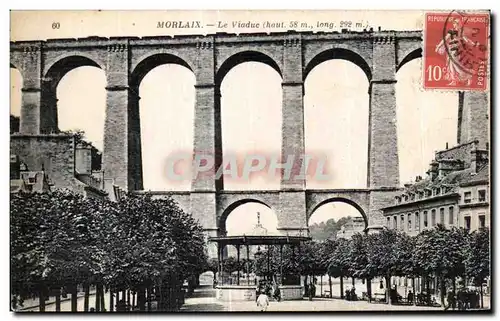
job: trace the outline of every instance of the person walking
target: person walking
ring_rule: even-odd
[[[414,296],[413,292],[410,289],[407,296],[407,299],[409,304],[413,304]]]
[[[269,305],[269,299],[266,293],[264,292],[262,292],[259,296],[257,300],[257,307],[259,307],[261,312],[265,312],[267,309]]]
[[[447,294],[447,304],[445,308],[445,311],[447,311],[451,306],[452,310],[455,310],[456,306],[456,299],[454,294],[453,291],[449,291]]]

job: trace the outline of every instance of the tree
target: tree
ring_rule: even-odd
[[[447,279],[453,280],[453,285],[456,276],[463,275],[465,271],[465,267],[464,262],[466,258],[467,244],[468,237],[466,230],[454,228],[450,230],[446,229],[443,225],[438,225],[435,229],[424,231],[417,236],[415,247],[414,264],[415,272],[426,277],[436,276],[440,285],[441,303],[444,304],[445,284]]]
[[[344,298],[343,283],[343,277],[347,277],[350,276],[349,264],[350,264],[349,256],[350,252],[350,241],[345,239],[337,239],[335,249],[328,262],[328,275],[335,277],[340,277],[340,288],[341,298]]]
[[[366,279],[367,285],[368,294],[371,298],[371,280],[374,275],[375,277],[374,271],[369,268],[368,253],[368,236],[363,234],[357,233],[352,236],[349,246],[349,273],[353,280],[353,287],[355,278],[362,279]]]
[[[56,191],[45,193],[22,193],[11,196],[11,250],[12,294],[23,298],[37,294],[40,299],[40,311],[44,310],[44,299],[53,290],[57,291],[62,287],[67,287],[72,294],[72,307],[76,310],[76,287],[82,283],[87,290],[90,284],[96,285],[100,300],[96,300],[96,310],[104,309],[104,286],[117,291],[129,289],[139,292],[140,306],[144,308],[146,290],[151,293],[151,286],[159,286],[161,309],[174,309],[179,306],[182,282],[202,272],[207,263],[204,238],[201,226],[189,215],[183,212],[172,199],[153,200],[150,196],[129,195],[118,203],[88,198],[66,191]],[[84,305],[88,308],[87,299]]]
[[[480,286],[481,308],[484,306],[482,285],[485,281],[486,278],[490,276],[490,237],[488,228],[483,228],[478,231],[475,231],[470,235],[468,251],[465,260],[465,269],[468,277],[471,278],[476,286]]]
[[[30,295],[38,295],[41,301],[51,293],[58,296],[60,287],[67,287],[72,294],[73,308],[76,308],[76,285],[87,280],[94,275],[95,263],[92,258],[94,244],[89,226],[93,220],[92,215],[96,205],[79,195],[66,191],[55,191],[50,193],[23,193],[15,195],[11,198],[11,247],[12,251],[11,264],[14,274],[14,284],[13,293],[23,296]]]
[[[332,282],[330,273],[329,268],[330,260],[333,256],[335,252],[338,245],[338,242],[334,240],[327,240],[321,243],[321,252],[320,256],[322,262],[321,263],[328,274],[329,278],[329,283],[330,299],[332,296]]]
[[[138,292],[139,307],[144,308],[144,292],[154,286],[160,287],[161,299],[159,309],[172,309],[178,304],[175,293],[179,292],[183,281],[201,273],[206,265],[206,259],[204,239],[201,226],[193,220],[191,216],[183,212],[171,198],[161,199],[152,199],[150,195],[129,195],[116,205],[116,211],[102,220],[112,232],[102,238],[106,248],[105,275],[106,283],[114,287],[125,289],[130,288]],[[163,296],[166,292],[166,302]]]
[[[398,234],[395,230],[384,229],[378,233],[369,235],[367,242],[367,257],[368,255],[367,274],[374,276],[380,276],[385,278],[387,303],[391,303],[390,296],[390,281],[391,277],[398,274],[398,259],[397,246]]]

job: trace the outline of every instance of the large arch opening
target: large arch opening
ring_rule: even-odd
[[[363,57],[356,53],[350,50],[341,48],[335,48],[333,49],[325,50],[314,57],[307,65],[304,71],[304,80],[306,80],[310,72],[317,66],[324,62],[331,60],[343,60],[351,62],[360,68],[364,73],[369,82],[371,80],[372,76],[370,67]]]
[[[140,97],[138,111],[140,122],[141,149],[143,184],[145,190],[163,191],[167,190],[186,191],[190,190],[191,184],[191,179],[177,179],[168,175],[167,160],[178,155],[193,155],[193,132],[195,97],[195,87],[196,79],[194,74],[185,61],[171,55],[156,55],[146,59],[138,65],[132,76],[132,87],[136,88]],[[190,159],[183,158],[175,164],[178,174],[189,173],[191,169]]]
[[[334,240],[338,238],[343,238],[348,239],[356,233],[362,233],[367,228],[368,224],[367,215],[357,203],[348,199],[340,198],[331,198],[319,203],[312,211],[308,219],[308,225],[311,237],[317,241],[323,241],[329,239]],[[342,231],[342,226],[345,229]]]
[[[324,201],[317,205],[308,219],[308,228],[313,241],[322,242],[328,240],[339,241],[346,240],[346,245],[352,236],[358,233],[364,233],[368,223],[366,218],[366,214],[359,205],[354,202],[347,199],[333,198]],[[366,291],[367,287],[364,280],[354,279],[350,282],[346,279],[335,278],[326,275],[318,277],[316,288],[316,296],[327,296],[340,297],[342,291],[349,287],[354,286],[358,295]],[[345,282],[350,286],[344,287]]]
[[[276,213],[266,204],[261,201],[253,199],[242,199],[232,204],[226,208],[219,220],[219,229],[223,236],[256,236],[277,235],[281,234],[277,231],[278,221]],[[259,246],[253,245],[240,247],[240,258],[238,261],[238,251],[236,246],[232,245],[227,245],[223,250],[223,258],[224,272],[229,274],[226,284],[236,284],[238,277],[238,268],[240,272],[242,284],[254,284],[256,277],[255,263],[258,259],[257,255],[268,250],[270,246]]]
[[[426,91],[422,90],[422,76],[420,52],[416,50],[407,56],[400,65],[396,77],[397,127],[400,179],[401,185],[415,181],[417,176],[423,176],[429,168],[429,164],[434,157],[434,151],[443,150],[447,146],[451,147],[457,144],[458,108],[458,93],[454,92]]]
[[[10,68],[10,133],[14,133],[19,132],[20,126],[21,107],[22,101],[22,96],[21,91],[23,84],[23,79],[20,71],[11,65]]]
[[[281,121],[282,98],[281,77],[278,66],[268,57],[262,54],[245,53],[234,57],[225,62],[219,71],[217,77],[221,95],[221,112],[223,167],[228,170],[224,176],[224,190],[275,190],[280,188],[280,178],[276,175],[269,176],[267,172],[270,159],[280,155],[281,147]],[[259,171],[245,175],[245,164],[251,165],[257,163],[251,159],[255,157],[265,159],[267,165]],[[244,62],[247,58],[250,62]],[[225,70],[231,66],[231,70]]]
[[[55,79],[57,103],[57,111],[55,121],[58,125],[59,130],[72,132],[83,131],[85,140],[89,142],[100,151],[103,152],[104,127],[106,104],[106,78],[104,73],[100,68],[92,66],[81,66],[71,69],[66,64],[59,72],[56,76],[63,76],[59,79]],[[70,63],[69,66],[75,66]]]
[[[49,67],[42,84],[43,96],[43,102],[41,113],[41,132],[50,132],[66,131],[71,132],[83,131],[85,140],[91,143],[96,149],[103,151],[104,126],[106,99],[106,79],[103,68],[100,64],[88,57],[75,54],[62,58],[55,62]]]
[[[223,62],[221,66],[217,72],[216,77],[216,84],[221,84],[227,74],[235,67],[241,64],[245,63],[254,62],[258,62],[267,65],[273,69],[282,77],[281,70],[276,61],[267,55],[261,52],[255,51],[243,51],[233,55]]]
[[[272,235],[276,235],[280,234],[277,229],[278,223],[277,216],[274,210],[269,206],[261,201],[253,199],[244,199],[236,202],[227,207],[223,213],[219,221],[219,228],[222,234],[229,236],[242,235],[253,235],[261,231],[255,231],[256,226],[260,224],[265,229],[267,234]]]
[[[368,82],[369,76],[362,63],[336,59],[338,56],[329,56],[331,60],[325,61],[318,64],[309,72],[305,82],[304,110],[305,132],[305,144],[306,154],[326,159],[324,172],[328,173],[328,179],[323,179],[316,175],[307,177],[307,189],[365,188],[367,184],[368,136],[369,105]]]

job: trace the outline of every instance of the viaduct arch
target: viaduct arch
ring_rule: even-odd
[[[369,82],[368,183],[366,189],[326,190],[307,190],[304,180],[281,180],[280,191],[225,191],[223,182],[210,178],[193,179],[190,192],[156,192],[155,197],[172,196],[186,210],[192,213],[202,224],[208,236],[216,236],[224,228],[220,223],[228,209],[246,200],[256,200],[274,209],[278,215],[278,228],[290,235],[307,231],[307,219],[318,206],[332,200],[345,201],[358,208],[368,222],[368,227],[383,225],[383,217],[379,210],[392,201],[399,188],[399,172],[396,123],[395,75],[398,69],[406,63],[422,55],[422,31],[318,32],[289,32],[283,33],[226,34],[220,33],[205,36],[145,37],[93,37],[74,39],[53,39],[45,41],[23,41],[10,43],[10,64],[20,71],[23,79],[20,136],[41,136],[58,131],[57,124],[55,85],[65,72],[82,65],[92,65],[104,70],[107,81],[106,117],[104,133],[103,169],[114,184],[128,191],[142,191],[142,170],[140,130],[138,107],[139,96],[138,87],[145,74],[155,66],[165,63],[176,63],[189,68],[195,75],[194,151],[205,151],[222,160],[220,108],[220,85],[225,74],[237,64],[248,61],[263,62],[275,69],[282,76],[282,137],[281,156],[304,154],[304,80],[313,67],[328,59],[346,59],[359,66],[365,73]],[[469,124],[459,124],[465,132]],[[476,101],[472,96],[461,101]],[[462,95],[482,95],[477,93],[465,93]]]

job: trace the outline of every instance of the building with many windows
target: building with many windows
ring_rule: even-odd
[[[394,204],[383,208],[387,228],[403,231],[411,235],[416,235],[422,230],[434,228],[438,223],[448,227],[461,227],[471,230],[475,230],[481,227],[488,227],[490,223],[489,212],[489,176],[488,151],[477,149],[477,141],[460,145],[443,151],[437,152],[425,179],[419,176],[414,183],[405,185],[404,191],[395,197]]]
[[[404,191],[395,197],[394,204],[383,208],[387,228],[402,231],[415,236],[424,230],[433,228],[438,224],[443,224],[446,228],[460,227],[473,231],[483,227],[490,227],[489,188],[489,172],[488,151],[479,149],[476,141],[460,145],[436,153],[425,178],[418,176],[414,183],[405,185]],[[408,280],[402,277],[392,277],[393,286],[406,287]],[[414,292],[421,292],[423,288],[423,280],[418,278]],[[432,279],[430,283],[431,293],[437,294],[436,287],[436,280]]]
[[[355,234],[364,232],[365,228],[365,221],[363,217],[359,216],[360,217],[353,217],[347,222],[342,226],[340,231],[338,231],[336,237],[339,238],[349,239]]]

